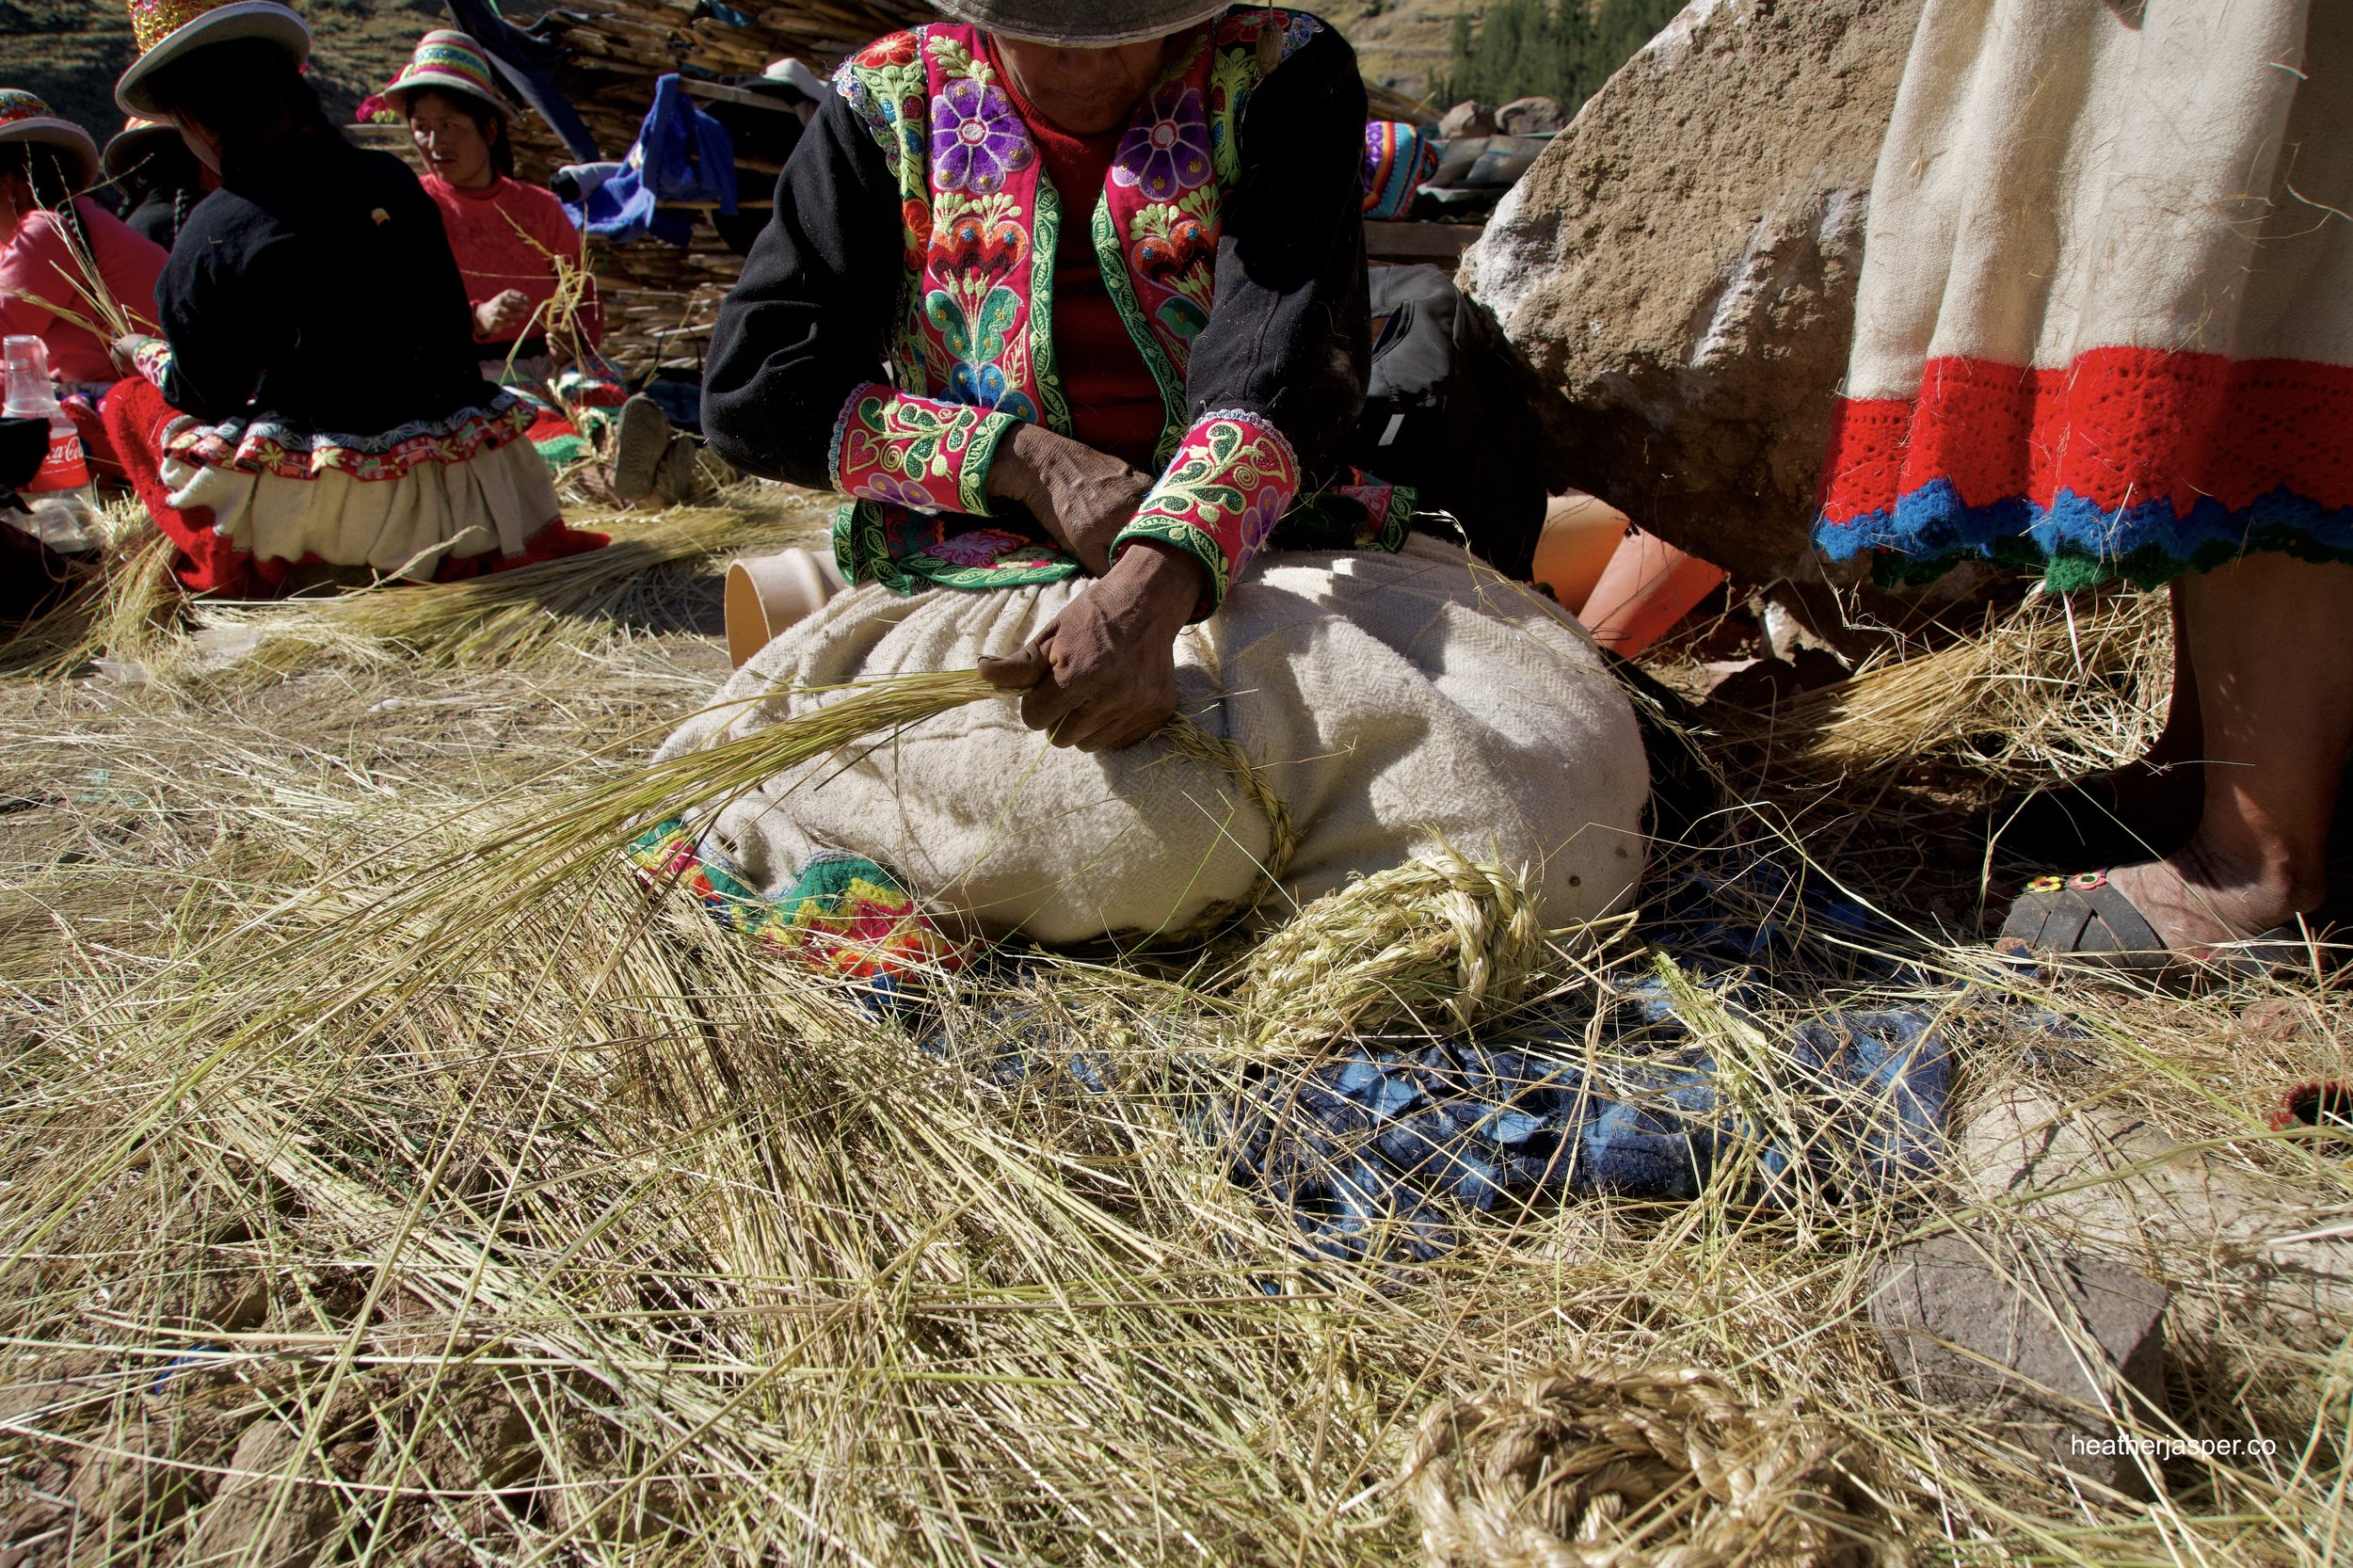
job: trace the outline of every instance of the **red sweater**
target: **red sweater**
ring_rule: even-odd
[[[437,176],[424,176],[421,184],[440,210],[450,246],[464,280],[470,305],[476,307],[511,288],[521,291],[536,310],[553,296],[556,280],[551,254],[584,263],[583,239],[552,192],[500,176],[479,190],[456,187]],[[602,315],[592,283],[579,318],[592,346],[601,340]],[[476,342],[493,342],[476,332]],[[542,335],[536,325],[528,335]]]
[[[44,341],[52,374],[67,382],[105,383],[119,379],[105,342],[21,296],[30,294],[72,312],[95,319],[97,315],[75,287],[83,280],[56,216],[46,209],[26,213],[0,252],[0,333],[36,335]],[[165,250],[86,197],[77,197],[73,204],[101,278],[115,299],[145,328],[152,328],[156,314],[155,286],[168,256]]]
[[[1077,439],[1147,473],[1158,473],[1154,455],[1166,413],[1159,390],[1105,286],[1091,242],[1092,219],[1126,127],[1092,136],[1062,130],[1026,101],[991,46],[991,64],[1029,129],[1063,204],[1064,221],[1055,264],[1051,321],[1056,367],[1070,402]]]

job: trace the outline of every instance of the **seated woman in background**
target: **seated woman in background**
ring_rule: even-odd
[[[441,581],[592,548],[604,540],[566,529],[548,471],[524,440],[529,408],[482,381],[458,271],[435,206],[399,158],[352,147],[327,120],[300,71],[311,40],[298,16],[270,0],[240,0],[207,9],[160,38],[148,11],[134,12],[143,52],[116,88],[126,112],[172,120],[195,157],[219,173],[222,186],[197,205],[157,286],[162,337],[121,339],[116,351],[140,372],[107,397],[105,418],[144,503],[181,550],[180,577],[189,588],[246,595],[373,574]]]
[[[217,179],[193,157],[172,125],[132,116],[103,151],[102,172],[119,192],[121,218],[133,231],[168,252],[198,201],[217,185]]]
[[[440,29],[422,38],[408,67],[382,96],[402,116],[430,173],[422,184],[440,210],[465,284],[483,360],[504,363],[508,358],[545,364],[552,346],[583,354],[601,341],[602,320],[592,276],[585,273],[582,238],[552,192],[516,181],[507,109],[493,85],[487,57],[466,34]],[[556,324],[579,342],[550,345],[549,311],[558,293],[557,259],[582,268],[583,295],[572,321]]]
[[[96,176],[101,163],[95,142],[80,126],[54,116],[40,98],[19,89],[0,88],[0,334],[39,336],[89,453],[104,471],[110,458],[95,406],[119,375],[105,338],[90,328],[104,322],[88,295],[95,288],[76,251],[95,265],[98,284],[138,324],[154,325],[154,287],[165,262],[165,249],[136,232],[84,192]]]
[[[585,444],[554,396],[554,376],[571,366],[595,371],[595,350],[602,336],[601,310],[585,262],[581,235],[552,191],[515,180],[508,109],[495,88],[487,57],[468,34],[443,29],[424,34],[403,72],[381,96],[405,120],[429,173],[422,184],[439,208],[466,288],[483,376],[535,403],[534,443],[558,466],[584,454]],[[558,261],[574,268],[575,284],[564,289]]]

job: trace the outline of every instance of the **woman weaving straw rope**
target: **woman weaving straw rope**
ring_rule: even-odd
[[[566,528],[547,469],[524,439],[530,409],[480,377],[462,283],[436,208],[400,159],[354,148],[328,123],[301,71],[311,36],[296,13],[273,0],[132,0],[140,55],[116,87],[124,112],[172,121],[189,151],[222,182],[191,214],[156,288],[161,337],[126,336],[116,353],[139,373],[109,393],[104,410],[114,443],[151,515],[180,547],[179,575],[187,587],[245,595],[285,590],[309,579],[448,579],[592,549],[603,539]]]
[[[1369,353],[1361,212],[1366,98],[1347,42],[1309,14],[1189,0],[1112,0],[1080,10],[1042,0],[938,0],[951,19],[880,40],[848,60],[779,183],[774,214],[720,315],[703,403],[713,447],[740,468],[848,493],[833,547],[844,591],[802,573],[814,612],[774,639],[666,748],[670,756],[781,721],[810,705],[792,691],[906,672],[979,667],[1019,705],[982,701],[648,835],[642,862],[704,886],[741,925],[860,949],[938,951],[926,917],[968,933],[1056,941],[1174,931],[1254,898],[1264,868],[1301,899],[1445,844],[1524,869],[1547,921],[1595,917],[1626,898],[1640,869],[1646,768],[1631,710],[1566,616],[1434,541],[1408,535],[1411,497],[1330,464],[1363,399]],[[1209,744],[1144,744],[1180,709]]]

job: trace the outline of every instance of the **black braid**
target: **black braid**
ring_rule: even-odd
[[[167,248],[176,246],[176,242],[185,223],[189,202],[187,185],[182,184],[174,190],[169,244]]]

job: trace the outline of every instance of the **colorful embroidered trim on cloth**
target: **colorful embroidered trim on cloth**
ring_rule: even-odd
[[[207,467],[309,480],[333,469],[362,482],[397,480],[424,464],[456,466],[527,436],[536,418],[531,405],[504,391],[488,406],[464,408],[441,421],[415,422],[376,437],[298,432],[277,423],[248,424],[234,420],[213,425],[192,424],[172,436],[168,451],[179,459]]]
[[[1273,534],[1301,488],[1300,465],[1289,442],[1273,424],[1244,410],[1207,412],[1191,426],[1176,456],[1130,521],[1115,537],[1112,552],[1113,561],[1139,538],[1169,544],[1201,563],[1209,584],[1192,618],[1198,620],[1212,613]]]
[[[985,483],[996,447],[1016,422],[1008,413],[898,392],[881,383],[865,383],[851,393],[837,419],[829,449],[829,470],[837,488],[848,495],[921,512],[951,512],[985,517],[990,511]]]
[[[1929,361],[1918,399],[1842,400],[1833,432],[1815,543],[1834,561],[1874,550],[1882,579],[1917,582],[1971,556],[2043,567],[2048,586],[2063,592],[2121,577],[2146,587],[2264,549],[2317,560],[2353,560],[2353,368],[2293,360],[2234,360],[2214,355],[2109,347],[2082,354],[2067,370],[2035,370],[1960,358]]]
[[[945,937],[899,884],[871,860],[850,856],[824,856],[803,868],[791,888],[772,898],[757,892],[722,853],[702,843],[680,819],[670,818],[647,830],[625,852],[648,885],[682,887],[699,900],[712,919],[733,931],[783,948],[840,975],[869,979],[886,976],[899,978],[962,968],[968,955]]]

